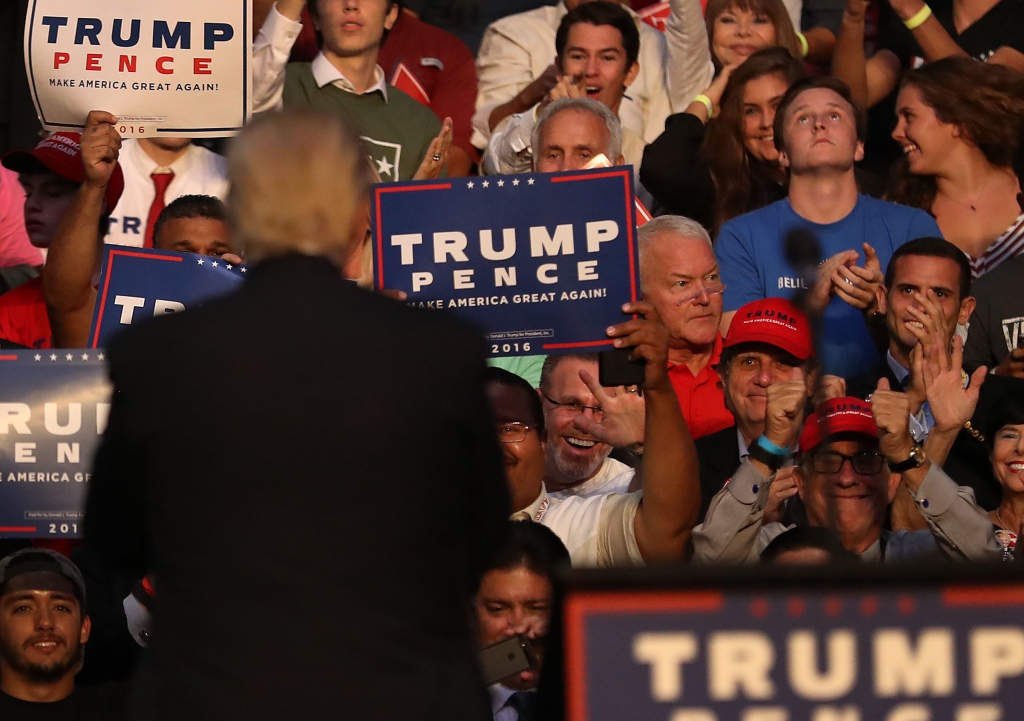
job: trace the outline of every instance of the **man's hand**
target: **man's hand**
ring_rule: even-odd
[[[438,178],[447,164],[448,154],[453,138],[453,122],[450,117],[446,117],[438,136],[432,140],[420,165],[412,179],[417,180]]]
[[[581,98],[586,97],[586,80],[582,73],[575,76],[561,76],[546,97],[542,100],[538,109],[538,114],[551,103],[557,100],[568,98]]]
[[[107,112],[94,110],[89,113],[81,139],[81,153],[85,174],[84,183],[100,188],[106,188],[117,164],[121,142],[121,138],[115,127],[117,117]]]
[[[942,353],[940,347],[934,346],[930,349],[929,356],[921,365],[927,400],[935,423],[935,429],[941,432],[958,432],[973,416],[978,401],[980,388],[986,378],[987,370],[984,366],[977,368],[970,378],[968,386],[964,387],[962,367],[963,345],[961,337],[954,337],[952,355]]]
[[[865,242],[863,246],[865,257],[865,266],[861,268],[852,263],[838,265],[832,277],[832,291],[842,300],[866,313],[873,313],[877,308],[877,301],[876,290],[882,285],[884,278],[879,260],[876,253],[871,245]]]
[[[783,448],[790,448],[797,437],[803,421],[803,414],[807,399],[807,388],[802,369],[798,368],[793,371],[794,376],[792,380],[768,385],[767,394],[764,437],[772,443]]]
[[[575,428],[614,448],[629,448],[644,443],[645,403],[641,394],[634,389],[630,389],[620,386],[616,388],[604,388],[587,370],[580,370],[579,376],[591,391],[603,412],[601,421],[597,422],[592,418],[581,414],[575,417],[573,424]]]
[[[914,445],[909,429],[910,401],[905,393],[889,390],[888,378],[879,379],[877,387],[871,398],[872,413],[879,433],[879,447],[884,456],[891,461],[900,462],[907,459]]]
[[[762,525],[775,522],[783,522],[783,505],[785,501],[797,494],[797,486],[793,476],[794,466],[786,466],[777,471],[769,491],[769,495],[762,519]]]
[[[840,376],[827,374],[822,376],[812,399],[812,404],[815,408],[828,400],[842,397],[846,395],[846,380]]]
[[[645,381],[642,387],[646,390],[657,390],[672,389],[667,374],[667,364],[669,333],[662,323],[654,305],[645,301],[622,305],[623,312],[630,314],[638,314],[644,317],[624,322],[608,328],[606,333],[614,339],[615,348],[635,347],[631,355],[632,360],[643,358],[645,362]]]
[[[1011,351],[997,367],[996,365],[993,374],[1024,379],[1024,348],[1018,348]]]
[[[840,267],[854,265],[859,257],[855,250],[847,250],[839,253],[827,259],[819,266],[815,283],[808,292],[806,298],[806,308],[809,315],[813,317],[819,317],[823,314],[835,291],[833,281]]]
[[[934,295],[934,291],[929,289],[927,294],[914,293],[913,298],[915,302],[908,307],[906,312],[923,326],[908,325],[908,329],[918,340],[924,353],[924,357],[928,358],[931,346],[938,346],[943,354],[948,354],[948,343],[953,334],[956,324],[956,317],[946,317],[942,308],[936,300]]]
[[[869,4],[869,0],[847,0],[844,12],[844,21],[857,22],[861,23],[865,22],[866,14],[866,10]]]
[[[551,64],[542,74],[519,93],[517,97],[519,105],[524,111],[543,101],[559,81],[560,77],[559,71],[555,64]]]

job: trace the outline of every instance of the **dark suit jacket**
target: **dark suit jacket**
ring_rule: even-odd
[[[703,521],[712,499],[722,488],[727,480],[733,475],[740,465],[739,445],[736,425],[732,425],[724,429],[694,440],[699,464],[701,495],[701,509],[698,523]]]
[[[354,287],[326,260],[294,255],[256,265],[240,291],[182,314],[164,317],[118,336],[108,351],[115,392],[105,436],[97,457],[84,521],[86,541],[105,560],[130,573],[153,572],[157,601],[150,645],[140,666],[132,718],[211,720],[308,718],[411,719],[488,719],[490,706],[475,661],[466,605],[486,561],[503,539],[509,508],[502,463],[482,385],[483,345],[480,334],[442,313],[414,310]]]
[[[979,506],[987,510],[995,509],[1001,501],[1002,489],[992,472],[990,460],[991,447],[963,428],[958,435],[943,467],[944,471],[959,484],[973,489]],[[980,390],[978,403],[971,421],[972,428],[984,435],[989,414],[994,404],[1008,395],[1024,393],[1024,381],[1001,376],[988,375]],[[886,362],[871,372],[860,376],[848,382],[847,393],[864,399],[876,389],[878,380],[884,375],[889,381],[890,388],[899,390],[901,385]]]

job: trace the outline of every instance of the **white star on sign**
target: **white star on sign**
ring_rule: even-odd
[[[386,157],[379,160],[374,160],[377,165],[378,174],[382,176],[382,175],[386,174],[393,177],[392,172],[394,166],[388,162]]]
[[[40,361],[41,359],[41,355],[39,354],[35,354],[34,359],[36,361]]]
[[[66,354],[66,360],[70,361],[73,360],[73,356],[71,353],[67,353],[69,354]]]
[[[226,269],[231,270],[233,267],[233,265],[229,264],[227,264],[225,265]]]
[[[212,263],[212,267],[218,267],[218,262],[214,261]]]
[[[241,274],[242,273],[246,273],[247,272],[247,268],[244,267],[240,269]]]
[[[483,181],[481,185],[485,188],[489,187],[489,181]]]
[[[529,180],[528,178],[528,185],[532,185],[535,183],[534,179],[530,178]]]
[[[474,182],[473,181],[469,181],[467,184],[467,188],[471,190],[474,186]]]
[[[50,360],[52,361],[56,361],[57,359],[57,355],[55,354],[51,354],[50,356]]]
[[[504,181],[503,180],[499,180],[497,183],[497,184],[499,187],[503,187],[504,183]]]
[[[520,183],[521,182],[517,179],[514,179],[512,182],[513,186],[518,186]]]
[[[106,358],[105,357],[103,353],[99,353],[97,356],[97,360],[102,361]]]
[[[198,266],[199,265],[203,265],[204,264],[204,260],[202,259],[197,259]]]
[[[86,361],[87,360],[89,359],[89,355],[87,353],[83,353],[82,356],[82,360]]]

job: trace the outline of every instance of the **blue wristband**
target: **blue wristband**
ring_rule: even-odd
[[[757,445],[774,456],[784,457],[790,455],[790,450],[774,444],[763,435],[758,438]]]

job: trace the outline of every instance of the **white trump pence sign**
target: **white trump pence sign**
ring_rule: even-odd
[[[89,110],[104,110],[118,116],[118,131],[125,137],[191,136],[196,137],[229,135],[240,130],[251,114],[251,0],[176,0],[172,2],[152,2],[141,0],[29,0],[25,31],[25,59],[30,88],[40,121],[47,130],[82,130]]]

